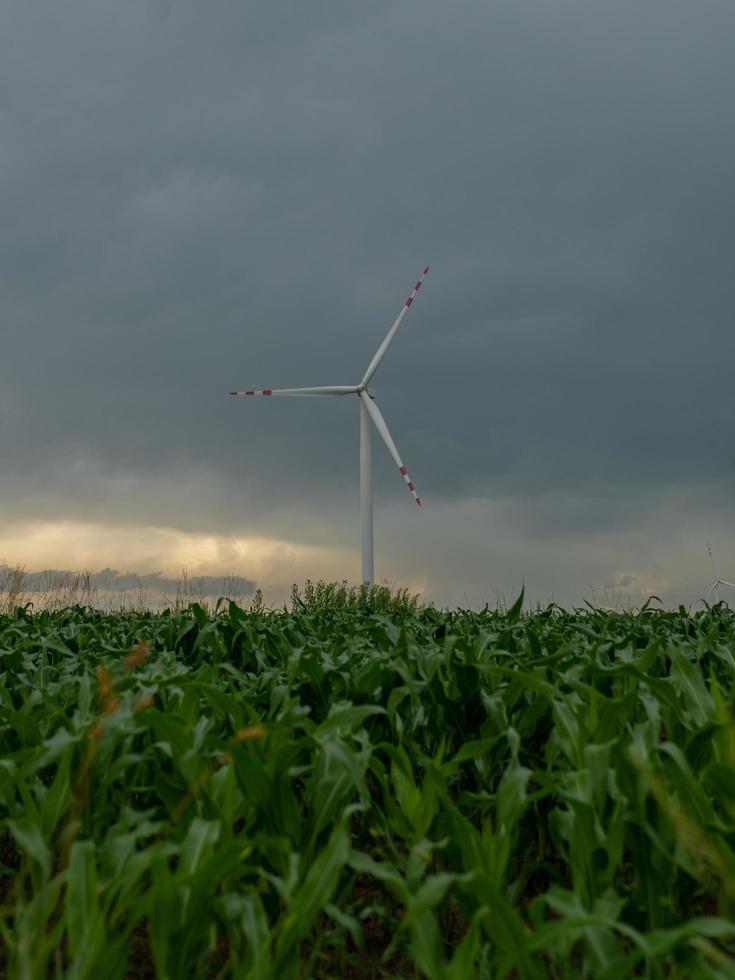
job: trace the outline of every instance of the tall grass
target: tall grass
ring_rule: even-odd
[[[346,580],[339,583],[320,580],[315,583],[308,579],[301,591],[295,583],[291,590],[291,608],[293,612],[339,612],[372,613],[414,615],[419,609],[419,595],[410,593],[406,588],[393,588],[384,584],[371,584],[364,583],[358,586],[351,586]]]
[[[92,583],[92,572],[87,569],[75,572],[64,571],[60,572],[46,571],[30,585],[24,565],[16,565],[12,567],[0,567],[0,613],[8,614],[18,606],[30,604],[49,611],[58,611],[74,605],[91,606],[96,604],[98,597],[98,589]]]
[[[49,570],[39,573],[28,573],[24,565],[6,566],[0,565],[0,613],[10,614],[17,607],[30,606],[37,610],[56,611],[75,606],[96,608],[107,612],[144,613],[167,608],[179,613],[194,602],[213,612],[219,599],[242,600],[245,593],[245,583],[236,575],[223,577],[218,595],[209,593],[202,577],[191,576],[185,567],[176,576],[171,587],[156,592],[143,580],[136,576],[131,586],[123,590],[106,588],[97,584],[100,576],[88,569],[75,572]]]

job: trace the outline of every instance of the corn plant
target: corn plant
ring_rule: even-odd
[[[722,978],[735,976],[735,615],[722,603],[697,612],[643,609],[636,613],[563,609],[443,611],[345,589],[306,586],[288,611],[223,602],[212,612],[196,603],[158,613],[111,614],[80,607],[38,612],[23,606],[0,616],[0,975],[17,978],[231,977],[270,980],[310,977],[542,978]]]

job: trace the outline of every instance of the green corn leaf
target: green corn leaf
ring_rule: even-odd
[[[277,975],[279,965],[282,969],[290,957],[294,948],[309,932],[317,916],[329,902],[338,882],[339,876],[349,857],[349,838],[345,828],[340,825],[335,828],[325,846],[308,871],[304,879],[295,892],[292,904],[281,925],[276,945]]]
[[[99,902],[95,844],[91,840],[78,841],[72,845],[67,875],[66,912],[67,931],[72,962],[72,975],[83,976],[95,961],[98,951],[106,945],[104,939],[104,922]]]

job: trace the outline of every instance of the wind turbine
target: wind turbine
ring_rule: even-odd
[[[356,395],[360,401],[360,495],[362,570],[362,582],[373,584],[374,576],[372,468],[370,426],[371,420],[384,441],[417,505],[421,505],[420,499],[404,465],[382,415],[375,401],[375,396],[369,385],[405,315],[412,304],[429,270],[426,266],[392,326],[371,361],[359,385],[279,389],[270,389],[234,391],[228,393],[235,396],[333,396]]]
[[[709,591],[708,590],[708,595],[715,594],[715,602],[720,602],[719,593],[719,587],[723,585],[735,588],[735,583],[730,582],[724,580],[716,579],[713,583]]]
[[[706,542],[707,549],[715,578],[707,594],[708,596],[714,594],[716,603],[720,601],[719,594],[719,586],[724,585],[735,589],[735,583],[719,579],[716,574],[711,548],[709,542]]]

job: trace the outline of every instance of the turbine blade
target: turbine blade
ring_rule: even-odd
[[[232,391],[227,394],[237,396],[328,396],[352,394],[358,391],[357,386],[332,386],[328,387],[321,387],[278,389],[248,390],[242,391]]]
[[[416,502],[420,507],[421,503],[414,486],[402,461],[382,415],[376,404],[364,391],[360,391],[360,396],[372,420],[385,443],[394,460],[399,468],[401,474]]]
[[[718,584],[724,585],[735,588],[735,583],[730,582],[728,581],[720,580]]]
[[[715,581],[712,585],[708,591],[707,595],[711,594],[717,589],[719,585],[719,581]]]
[[[361,382],[361,386],[367,385],[377,369],[404,316],[414,300],[419,289],[420,289],[424,279],[429,270],[429,265],[424,270],[394,323],[380,346],[376,352]]]

